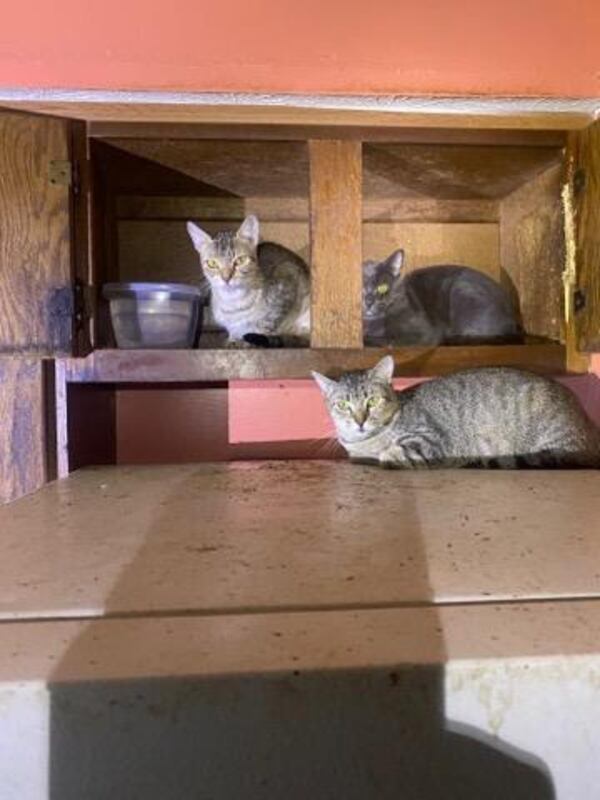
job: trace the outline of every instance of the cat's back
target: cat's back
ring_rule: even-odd
[[[455,408],[460,408],[466,413],[474,413],[481,409],[494,410],[517,411],[519,407],[524,406],[531,410],[556,410],[557,406],[570,408],[577,403],[571,392],[555,380],[522,370],[505,367],[484,367],[464,370],[424,382],[415,387],[412,394],[419,402],[428,403],[433,407],[437,403],[445,404],[451,402]]]
[[[439,265],[416,270],[404,279],[406,295],[413,298],[413,303],[425,309],[431,321],[440,328],[442,341],[451,344],[477,342],[522,341],[523,332],[516,308],[508,291],[489,276],[470,267],[450,265]]]
[[[500,439],[523,442],[541,435],[556,433],[557,437],[573,438],[600,448],[600,434],[580,406],[572,392],[555,380],[517,369],[498,367],[487,367],[462,371],[425,382],[414,388],[406,400],[416,411],[424,413],[440,425],[449,427],[475,439],[483,433],[488,435],[492,432]]]
[[[309,276],[309,268],[305,261],[297,254],[284,246],[274,242],[267,241],[259,243],[257,250],[257,254],[259,263],[265,275],[270,279],[275,280],[282,277],[291,279],[295,279],[303,282],[308,280]]]
[[[483,290],[490,296],[504,299],[507,295],[505,291],[499,284],[486,274],[474,268],[457,265],[434,265],[413,270],[402,280],[406,287],[418,293],[421,298],[425,296],[430,297],[447,295],[455,289],[467,290],[471,287],[479,290]]]
[[[302,258],[292,251],[282,245],[268,241],[259,244],[257,250],[258,261],[265,278],[265,283],[262,296],[264,319],[270,332],[298,337],[303,344],[307,343],[310,332],[310,276],[308,267]]]
[[[555,381],[523,371],[506,368],[480,368],[461,372],[421,384],[406,395],[401,394],[400,410],[395,420],[395,431],[400,440],[408,435],[428,446],[433,442],[438,452],[429,460],[462,465],[491,461],[506,466],[600,467],[600,433],[581,408],[570,391]]]

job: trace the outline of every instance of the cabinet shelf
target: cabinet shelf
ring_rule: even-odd
[[[349,349],[245,349],[237,350],[215,349],[179,350],[97,350],[85,359],[66,359],[66,381],[76,383],[156,383],[214,381],[241,379],[308,379],[312,369],[332,374],[371,367],[384,354],[394,355],[397,376],[428,376],[446,374],[459,369],[486,366],[510,366],[547,374],[558,374],[566,370],[566,352],[564,346],[552,343],[523,344],[525,345],[379,348]]]

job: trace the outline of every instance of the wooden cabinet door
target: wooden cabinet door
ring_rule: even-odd
[[[579,351],[600,352],[600,120],[592,125],[580,131],[572,132],[569,137],[568,154],[568,181],[564,191],[567,223],[566,228],[567,262],[565,274],[567,295],[567,317],[571,316],[571,321],[575,334],[575,345]]]
[[[47,356],[81,354],[89,348],[85,314],[81,301],[87,281],[87,196],[77,177],[85,173],[85,124],[74,121],[0,110],[0,354]]]

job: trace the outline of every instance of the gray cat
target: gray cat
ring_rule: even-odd
[[[508,368],[484,368],[468,370],[425,382],[397,394],[392,388],[393,358],[387,355],[372,370],[345,374],[337,382],[318,373],[312,373],[322,391],[340,442],[353,460],[377,463],[383,467],[406,468],[460,467],[470,466],[511,468],[522,467],[600,467],[600,433],[586,416],[571,393],[555,381],[522,371]]]
[[[412,345],[505,343],[522,341],[523,333],[509,295],[500,285],[484,274],[468,267],[450,266],[433,266],[416,270],[403,277],[404,251],[397,250],[383,262],[367,261],[363,264],[363,302],[364,340],[367,345],[394,343]]]
[[[243,337],[254,335],[288,337],[289,343],[308,344],[310,331],[310,283],[308,267],[300,257],[283,246],[269,242],[259,243],[259,221],[252,215],[246,218],[236,232],[227,231],[218,233],[213,237],[191,222],[187,223],[187,230],[200,257],[201,266],[211,288],[210,308],[215,321],[227,330],[230,346],[248,346],[248,341]]]

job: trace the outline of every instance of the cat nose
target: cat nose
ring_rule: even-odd
[[[223,279],[226,284],[229,284],[233,276],[233,272],[228,272],[230,273],[224,273],[222,276]]]
[[[354,414],[354,418],[360,430],[362,431],[367,417],[367,415],[364,411],[362,412],[357,412]]]

